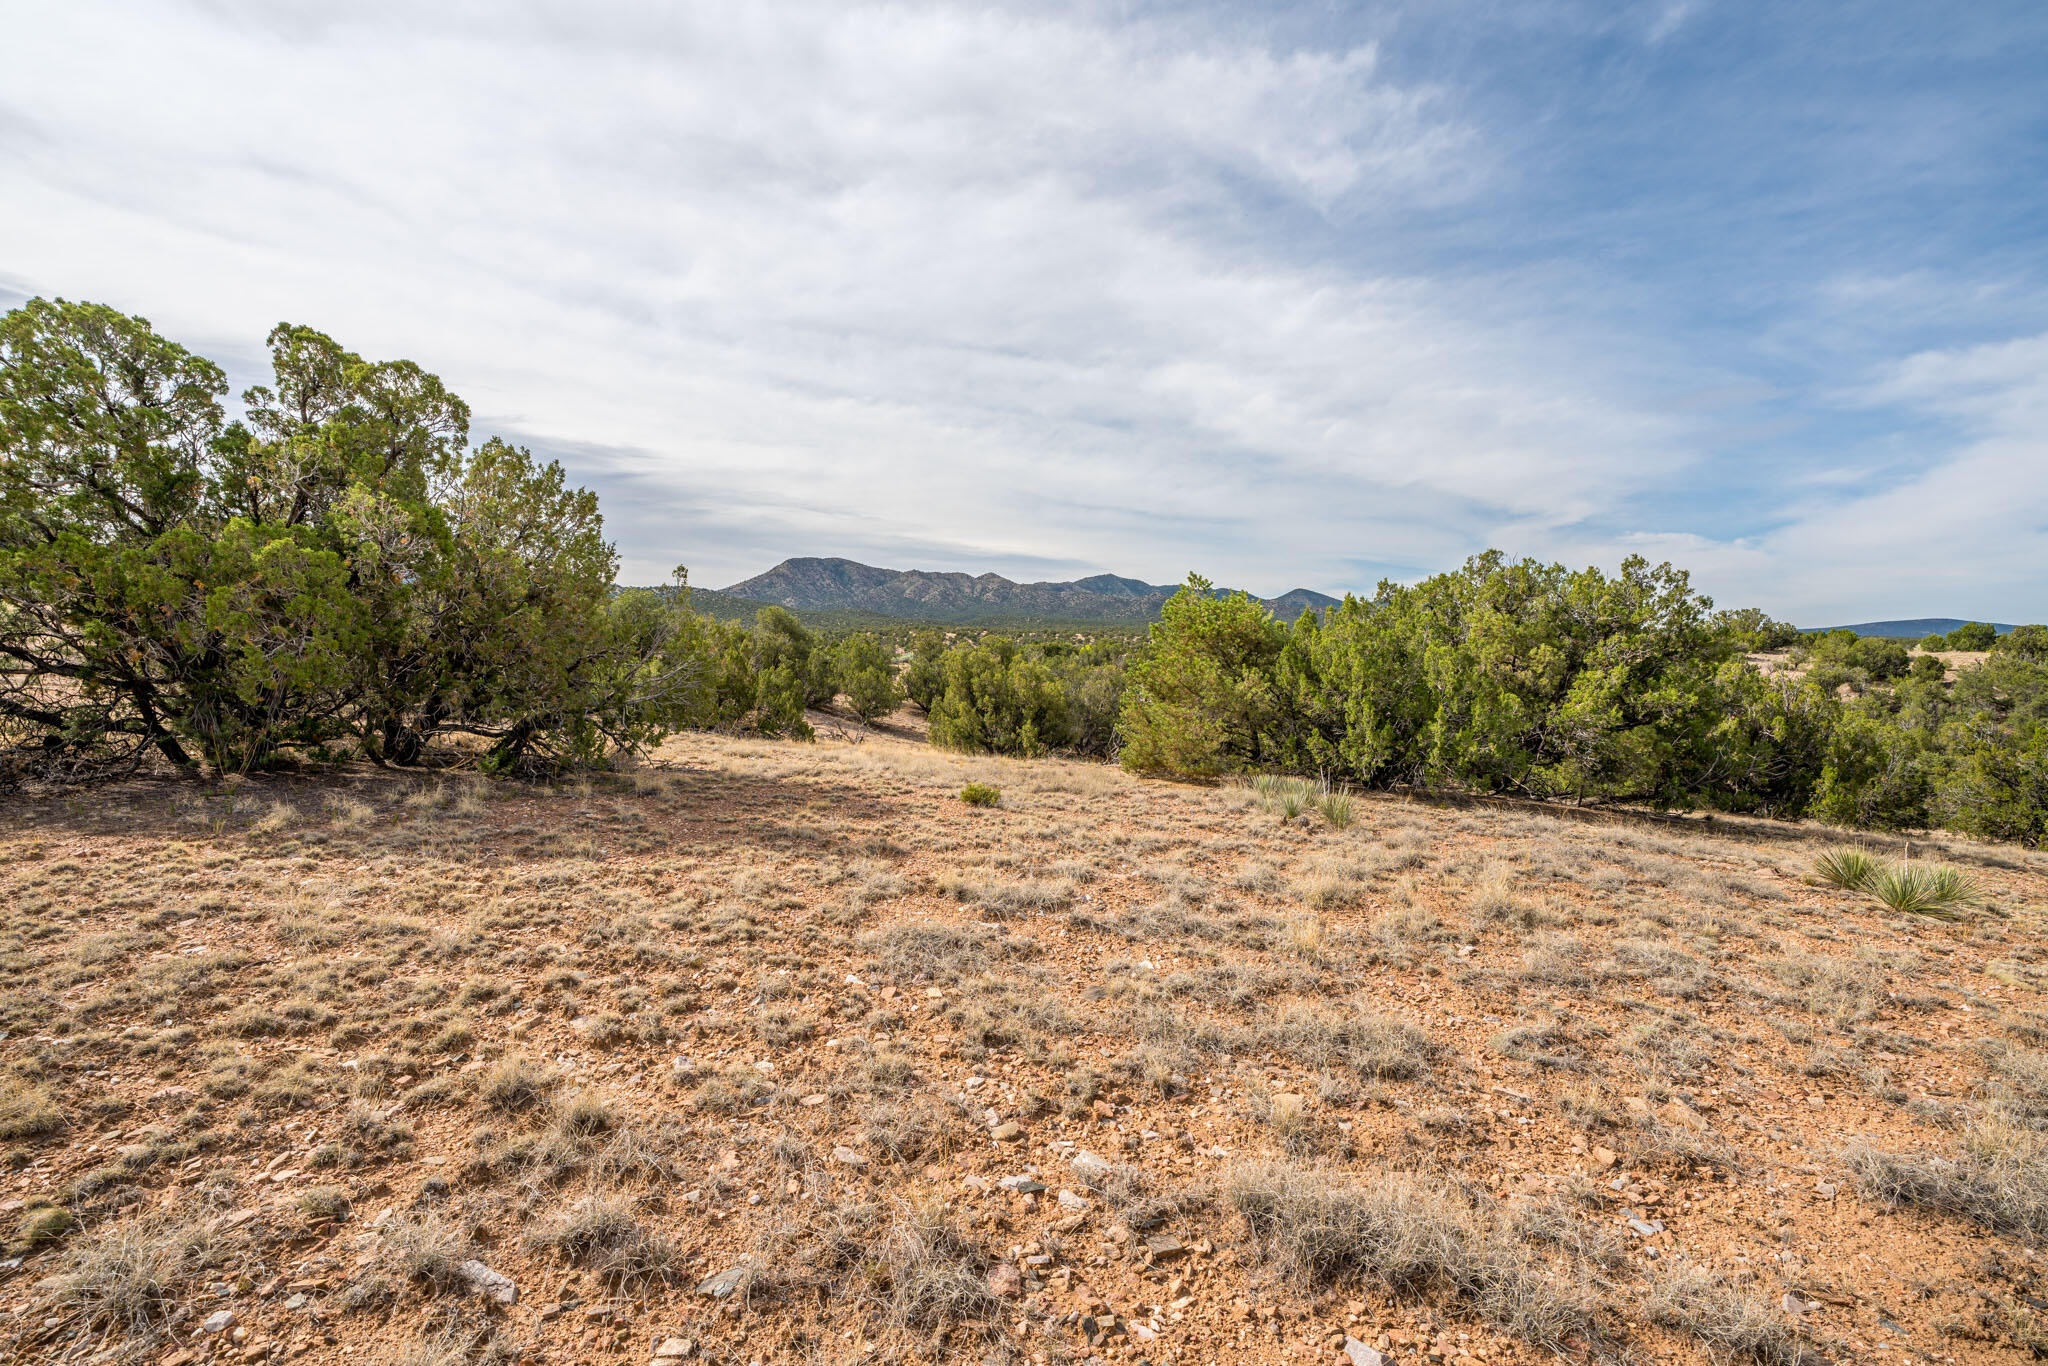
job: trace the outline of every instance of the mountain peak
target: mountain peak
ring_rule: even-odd
[[[1152,620],[1177,588],[1103,573],[1075,581],[1020,584],[994,573],[901,571],[869,566],[841,558],[797,557],[720,591],[797,610],[855,610],[902,618],[967,623],[1007,617],[1030,617],[1085,622],[1139,622]],[[1278,615],[1290,620],[1308,608],[1333,605],[1334,597],[1298,588],[1276,599],[1260,599]]]

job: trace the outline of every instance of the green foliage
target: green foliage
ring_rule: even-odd
[[[1209,777],[1257,763],[1266,756],[1278,710],[1272,670],[1287,640],[1286,631],[1259,602],[1242,593],[1218,598],[1209,581],[1191,573],[1183,587],[1162,607],[1161,620],[1151,628],[1149,647],[1130,667],[1118,727],[1123,742],[1122,763],[1132,771]]]
[[[1933,772],[1923,738],[1863,709],[1845,712],[1830,735],[1811,807],[1812,814],[1831,824],[1856,828],[1903,829],[1922,827],[1928,823],[1928,802],[1933,790]]]
[[[903,680],[906,695],[929,715],[944,689],[945,677],[942,661],[947,648],[944,636],[935,630],[918,633],[911,644],[912,656]]]
[[[1904,675],[1910,667],[1910,651],[1902,642],[1876,637],[1859,637],[1845,629],[1805,637],[1803,660],[1809,667],[1809,678],[1817,685],[1831,692],[1844,685],[1857,693],[1867,692],[1873,685]]]
[[[1982,898],[1974,882],[1954,868],[1906,864],[1881,868],[1871,876],[1865,889],[1890,909],[1902,913],[1927,915],[1937,918],[1953,918],[1960,908],[1975,904]]]
[[[1677,570],[1631,558],[1617,577],[1489,555],[1411,587],[1384,582],[1371,600],[1350,598],[1321,617],[1298,620],[1274,671],[1283,706],[1281,755],[1288,765],[1374,784],[1415,783],[1518,792],[1535,796],[1598,796],[1680,801],[1727,785],[1732,770],[1711,762],[1716,740],[1737,743],[1737,767],[1769,771],[1777,746],[1801,742],[1787,716],[1800,706],[1752,684],[1757,675],[1736,658],[1741,644]]]
[[[1995,640],[1991,648],[1994,653],[2037,664],[2048,664],[2048,626],[2031,624],[2018,627]]]
[[[1991,625],[1979,622],[1970,622],[1949,632],[1946,637],[1948,649],[1958,651],[1989,651],[1997,640],[1997,632]]]
[[[1878,860],[1861,850],[1845,848],[1825,851],[1815,861],[1815,874],[1824,881],[1846,890],[1866,891],[1882,867]]]
[[[1715,615],[1715,625],[1731,636],[1744,651],[1765,652],[1790,648],[1798,643],[1801,635],[1797,628],[1787,623],[1773,619],[1759,608],[1727,609]]]
[[[1044,663],[1021,652],[1013,640],[996,636],[976,646],[951,650],[943,659],[945,686],[930,714],[930,734],[933,744],[973,753],[986,752],[1035,756],[1063,743],[1067,732],[1066,697],[1053,673]]]
[[[242,420],[225,422],[221,371],[134,319],[102,306],[36,299],[0,320],[0,719],[42,767],[79,769],[128,760],[150,746],[175,763],[238,771],[271,762],[283,750],[351,738],[372,758],[412,764],[432,736],[455,731],[483,738],[491,768],[588,763],[680,724],[694,704],[697,662],[672,648],[687,624],[680,589],[613,600],[614,558],[590,493],[566,488],[561,471],[499,441],[468,447],[468,407],[411,361],[368,362],[308,327],[281,324],[269,337],[274,383],[246,391]]]
[[[1918,648],[1925,651],[1934,652],[1944,651],[1950,648],[1947,642],[1947,637],[1940,633],[1931,633],[1918,642]]]
[[[992,807],[1000,803],[1000,791],[995,787],[984,783],[972,782],[963,787],[959,795],[961,801],[969,805],[979,807]]]
[[[905,696],[894,676],[893,664],[881,643],[872,634],[861,633],[847,636],[837,647],[835,667],[839,686],[852,710],[864,723],[893,712]]]

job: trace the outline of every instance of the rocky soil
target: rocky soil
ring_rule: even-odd
[[[1954,922],[1899,914],[1812,876],[1830,836],[1814,827],[1362,797],[1328,815],[1248,790],[1151,784],[1091,765],[960,758],[841,724],[815,746],[684,736],[634,772],[558,789],[357,770],[205,788],[175,781],[6,797],[0,843],[0,1354],[13,1361],[1052,1362],[2023,1361],[2048,1348],[2039,1239],[2048,1229],[2048,1014],[2042,1002],[2048,855],[1965,843],[1911,849],[1964,870],[1985,899]],[[956,800],[969,779],[1002,789],[986,810]]]

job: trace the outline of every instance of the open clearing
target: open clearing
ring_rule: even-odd
[[[1913,848],[1965,869],[1989,904],[1955,923],[1900,915],[1811,878],[1818,828],[1358,798],[1343,829],[1315,810],[1288,821],[1243,789],[1162,785],[1087,764],[959,758],[892,736],[848,744],[831,734],[814,746],[684,735],[635,772],[558,790],[379,772],[248,781],[231,800],[190,784],[145,782],[10,801],[0,827],[5,967],[0,1072],[0,1349],[20,1361],[964,1361],[1335,1362],[1430,1362],[1799,1360],[2024,1362],[2048,1342],[2038,1238],[2048,1232],[2048,963],[2040,949],[2048,855],[1968,843]],[[1002,789],[987,810],[956,799],[970,779]]]

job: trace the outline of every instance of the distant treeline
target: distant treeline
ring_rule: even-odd
[[[1193,778],[1278,770],[1373,787],[1400,786],[1801,816],[1862,828],[1946,828],[2033,844],[2048,832],[2048,629],[2030,625],[1990,642],[1964,627],[1943,648],[1993,648],[1988,660],[1948,681],[1943,662],[1894,642],[1835,632],[1809,637],[1752,609],[1717,613],[1681,571],[1631,558],[1614,577],[1489,554],[1414,585],[1391,584],[1285,626],[1249,597],[1214,598],[1198,576],[1170,602],[1141,650],[1081,656],[995,641],[918,660],[935,743],[1023,754],[1064,743],[1093,754],[1112,746],[1132,771]],[[1791,647],[1783,667],[1765,673],[1744,656]]]

